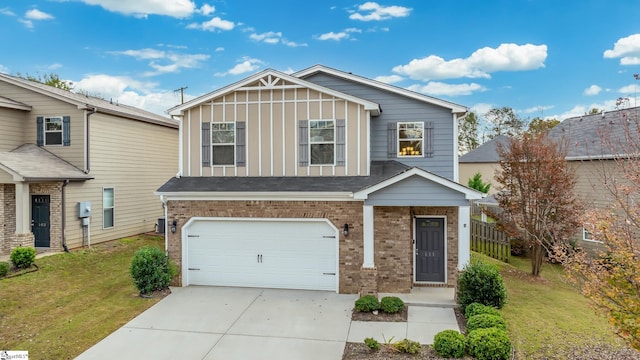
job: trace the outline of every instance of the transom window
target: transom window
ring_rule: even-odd
[[[333,165],[335,157],[335,120],[309,120],[309,135],[310,155],[311,165]]]
[[[423,156],[424,126],[423,122],[398,122],[398,157]]]
[[[44,119],[44,145],[63,145],[63,121],[62,117],[50,117]]]
[[[224,123],[212,123],[212,150],[213,154],[212,159],[213,165],[235,165],[235,123],[231,122],[226,122]]]

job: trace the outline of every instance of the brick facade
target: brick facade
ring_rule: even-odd
[[[349,234],[345,237],[340,230],[339,243],[339,293],[346,293],[409,292],[413,285],[413,215],[445,215],[447,219],[447,284],[454,287],[457,276],[457,207],[374,207],[374,254],[375,269],[362,269],[363,257],[363,203],[356,201],[218,201],[172,200],[167,203],[167,220],[169,228],[174,219],[177,223],[176,233],[168,232],[169,256],[180,268],[182,259],[181,238],[181,229],[191,217],[300,218],[327,218],[337,229],[342,229],[345,223],[349,224]],[[182,285],[181,273],[174,280],[173,285]]]

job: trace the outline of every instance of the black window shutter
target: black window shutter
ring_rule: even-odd
[[[397,156],[397,141],[398,143],[397,135],[398,137],[397,130],[397,123],[393,122],[389,123],[388,124],[388,130],[387,134],[388,138],[388,158],[396,158]]]
[[[309,141],[308,124],[308,120],[300,120],[299,123],[299,166],[308,166],[309,162],[308,145]]]
[[[70,116],[63,116],[63,146],[70,146]]]
[[[44,118],[40,116],[38,116],[36,120],[37,126],[37,146],[43,146],[44,144]]]
[[[424,150],[424,156],[429,158],[433,157],[434,151],[433,143],[434,135],[433,137],[434,130],[434,126],[433,122],[425,122],[424,127],[424,132],[423,136],[424,136],[423,144]]]
[[[346,153],[345,152],[345,119],[336,119],[336,137],[335,152],[336,166],[344,166],[345,164]]]
[[[200,125],[202,125],[202,166],[207,167],[211,167],[211,161],[210,157],[211,151],[211,131],[209,122],[204,122]]]
[[[235,122],[236,130],[236,166],[241,167],[246,166],[245,159],[245,122]]]

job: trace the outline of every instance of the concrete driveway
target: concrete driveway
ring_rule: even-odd
[[[191,286],[182,288],[173,288],[171,294],[82,354],[76,359],[185,359],[190,360],[267,359],[341,360],[346,341],[361,342],[366,337],[373,337],[381,341],[392,338],[397,340],[408,338],[424,344],[432,344],[434,334],[445,329],[459,330],[453,309],[453,293],[448,289],[425,289],[412,294],[401,295],[409,305],[408,321],[399,323],[351,321],[351,312],[358,295],[346,295],[323,291],[316,291]],[[433,303],[433,299],[445,307]]]

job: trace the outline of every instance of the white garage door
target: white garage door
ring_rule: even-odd
[[[318,220],[242,219],[207,219],[193,221],[186,229],[186,270],[187,284],[198,285],[261,287],[296,289],[335,290],[337,285],[337,231],[323,219]]]

